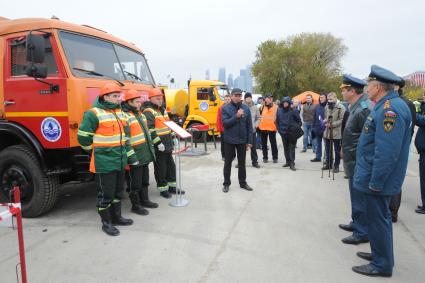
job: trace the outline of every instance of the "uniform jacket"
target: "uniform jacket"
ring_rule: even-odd
[[[416,114],[416,124],[419,128],[416,134],[415,141],[415,145],[417,150],[419,154],[425,154],[425,116],[420,114]]]
[[[253,132],[251,114],[250,109],[244,104],[234,104],[233,102],[227,104],[222,107],[222,119],[224,130],[223,134],[224,142],[231,144],[252,144],[252,140]],[[236,117],[236,114],[239,109],[243,109],[245,114],[239,118]]]
[[[341,131],[342,123],[345,111],[346,111],[344,106],[338,101],[334,107],[333,109],[330,109],[328,105],[325,108],[325,118],[328,122],[331,115],[332,117],[332,126],[333,130],[332,135],[332,139],[340,139],[342,138]],[[324,138],[330,139],[330,132],[331,134],[330,128],[326,128],[324,132]]]
[[[114,171],[122,171],[128,163],[132,164],[138,161],[134,151],[131,146],[129,140],[129,129],[127,125],[126,118],[121,110],[119,105],[99,100],[99,97],[94,103],[92,108],[85,112],[84,116],[78,131],[78,141],[82,148],[92,152],[90,167],[90,171],[94,173],[108,173]]]
[[[406,172],[409,150],[411,135],[410,137],[411,117],[410,110],[404,101],[398,95],[395,91],[390,91],[387,95],[377,102],[373,110],[366,120],[360,137],[356,155],[356,163],[353,184],[354,188],[366,193],[371,194],[390,196],[400,193]]]
[[[364,124],[371,111],[371,104],[365,93],[350,107],[349,115],[343,135],[342,142],[342,146],[344,165],[344,171],[347,177],[352,178],[354,174],[355,165],[356,161],[356,151],[359,139],[363,129]]]
[[[258,107],[252,102],[249,104],[242,102],[249,107],[251,114],[252,123],[253,127],[253,131],[254,133],[256,132],[256,128],[258,127],[260,119],[260,112]]]
[[[165,147],[165,152],[172,152],[173,148],[173,137],[170,130],[165,126],[159,124],[161,124],[160,120],[169,120],[168,115],[164,107],[160,107],[156,105],[149,101],[146,101],[143,105],[143,113],[147,120],[147,125],[151,134],[152,139],[156,150],[157,150],[157,146],[161,143],[163,143]]]
[[[128,126],[130,130],[130,143],[134,150],[139,161],[140,165],[146,165],[155,160],[155,152],[153,144],[149,130],[147,126],[147,118],[136,109],[125,102],[122,105],[122,109],[127,119]]]

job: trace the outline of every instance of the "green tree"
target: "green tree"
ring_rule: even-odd
[[[264,93],[271,92],[277,98],[286,95],[293,96],[307,90],[318,92],[338,91],[338,87],[341,81],[341,60],[348,48],[342,43],[342,39],[336,38],[329,33],[302,33],[302,34],[291,36],[283,40],[269,40],[264,42],[259,45],[256,53],[256,58],[252,68],[253,75],[257,83],[257,91]]]
[[[424,89],[420,86],[414,85],[408,80],[407,79],[405,87],[403,89],[404,96],[409,99],[413,101],[420,100],[422,99],[422,96],[424,92]]]

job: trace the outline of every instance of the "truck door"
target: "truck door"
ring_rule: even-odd
[[[64,70],[60,58],[58,48],[52,35],[45,37],[45,46],[46,54],[44,64],[48,69],[48,75],[43,81],[53,84],[56,90],[51,92],[48,84],[38,81],[33,78],[26,75],[26,33],[16,35],[12,35],[6,40],[7,44],[7,50],[4,63],[4,84],[4,91],[5,113],[7,120],[21,124],[32,132],[38,139],[44,148],[66,148],[69,144],[69,130],[66,81]]]

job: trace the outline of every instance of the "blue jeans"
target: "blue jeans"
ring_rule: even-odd
[[[316,155],[316,159],[321,160],[322,158],[322,140],[323,136],[321,135],[316,135],[314,141],[316,148],[316,152],[315,150]]]
[[[303,136],[303,149],[306,150],[308,145],[311,144],[313,145],[313,149],[314,147],[312,139],[312,124],[310,123],[304,123],[303,126],[304,135]]]
[[[352,213],[351,217],[353,221],[352,225],[354,229],[353,235],[361,239],[368,239],[367,219],[366,210],[366,197],[364,193],[360,191],[353,188],[353,178],[349,178],[349,187],[351,203]]]

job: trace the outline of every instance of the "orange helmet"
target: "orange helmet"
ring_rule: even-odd
[[[101,88],[99,96],[102,96],[113,93],[121,93],[121,87],[114,83],[107,83]]]
[[[130,90],[125,91],[124,96],[124,101],[126,101],[136,98],[141,98],[141,94],[136,90],[132,89],[128,89]]]
[[[149,98],[157,96],[163,96],[163,93],[161,89],[159,88],[151,88],[153,89],[149,89]]]

